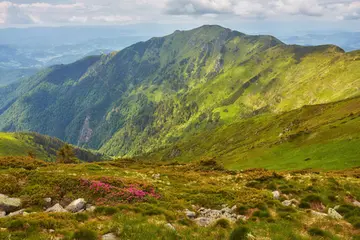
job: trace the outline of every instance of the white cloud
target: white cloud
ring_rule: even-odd
[[[286,21],[290,18],[312,19],[326,19],[356,20],[360,19],[360,0],[22,0],[0,1],[0,25],[33,24],[53,25],[82,24],[121,24],[145,22],[169,23],[179,21],[190,23],[194,22],[194,19],[206,23],[209,19],[213,19],[213,22],[220,21],[224,19],[232,19],[235,21],[241,19],[274,19]]]

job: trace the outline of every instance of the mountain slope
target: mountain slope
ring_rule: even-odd
[[[38,159],[46,161],[55,161],[57,152],[65,143],[58,139],[42,135],[35,133],[4,133],[0,132],[0,156],[27,156],[30,154],[34,155]],[[73,149],[75,154],[77,158],[83,161],[89,162],[98,161],[102,160],[104,156],[96,152],[75,147]]]
[[[183,139],[170,147],[156,151],[145,158],[158,159],[169,159],[182,162],[195,161],[215,158],[223,163],[227,169],[245,169],[255,167],[280,170],[313,168],[320,169],[343,169],[360,166],[360,151],[358,147],[360,143],[360,97],[350,99],[333,103],[307,106],[280,114],[265,114],[246,119],[224,126],[209,130],[204,130],[200,134]]]
[[[5,94],[0,103],[0,129],[7,131],[17,131],[30,130],[57,137],[77,145],[99,149],[105,153],[113,155],[138,155],[171,145],[194,134],[224,126],[264,113],[278,113],[299,108],[304,105],[326,103],[356,96],[360,85],[360,56],[358,52],[347,53],[335,46],[304,47],[298,46],[287,46],[272,36],[250,36],[217,26],[206,26],[189,31],[178,31],[168,36],[138,43],[123,50],[112,54],[86,58],[73,64],[51,67],[17,86],[15,93]]]

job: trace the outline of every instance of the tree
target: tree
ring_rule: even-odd
[[[76,163],[77,161],[75,154],[72,147],[68,144],[65,144],[62,148],[61,147],[57,153],[57,160],[56,158],[57,163],[63,163],[67,164]]]

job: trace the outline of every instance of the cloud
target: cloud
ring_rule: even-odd
[[[345,3],[340,3],[329,6],[329,8],[333,10],[333,12],[337,13],[337,18],[341,20],[359,20],[360,18],[360,2],[357,2],[353,1],[355,2]]]

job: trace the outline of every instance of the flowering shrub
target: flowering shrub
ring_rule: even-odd
[[[142,186],[134,185],[119,187],[115,186],[105,182],[97,180],[92,180],[80,179],[80,185],[90,191],[94,195],[98,197],[97,202],[102,203],[117,201],[115,202],[124,201],[130,202],[135,201],[144,201],[149,198],[154,198],[159,199],[160,195],[156,193],[154,188],[150,186],[140,187]]]

